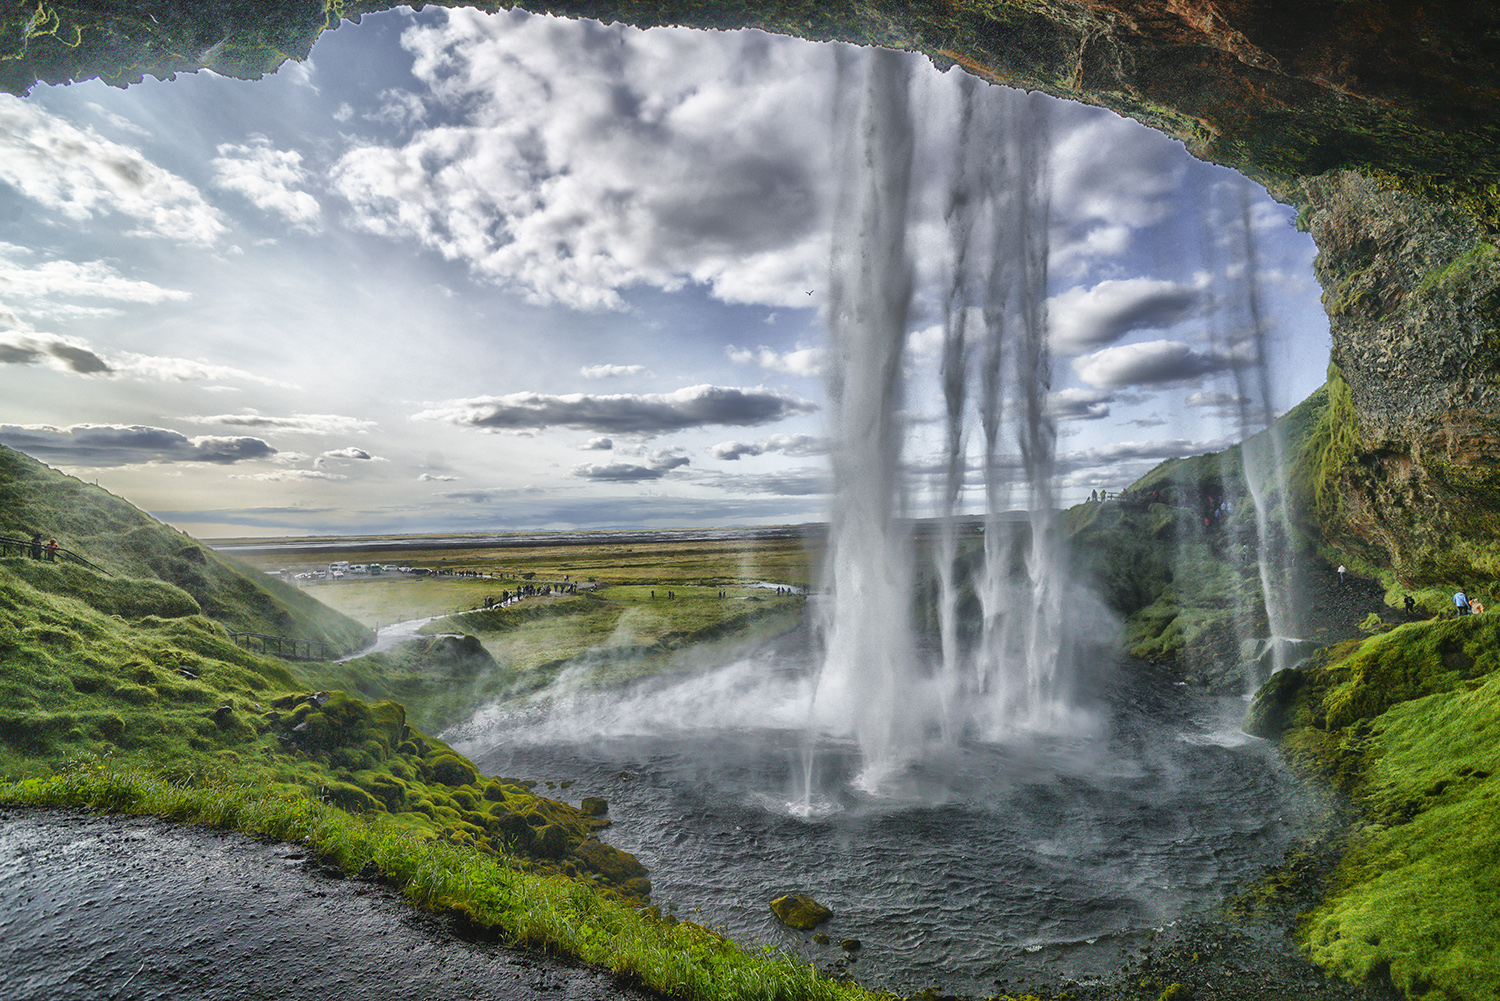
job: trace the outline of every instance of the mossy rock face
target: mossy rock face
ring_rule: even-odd
[[[589,817],[600,817],[606,815],[608,811],[608,806],[606,800],[596,797],[584,797],[580,804],[580,811]]]
[[[467,761],[452,754],[440,755],[429,763],[428,768],[432,779],[448,786],[462,786],[475,784],[478,778],[477,770]]]
[[[559,859],[568,853],[570,847],[568,830],[558,824],[547,824],[537,829],[532,852],[542,858]]]
[[[1500,615],[1484,615],[1406,625],[1364,641],[1335,666],[1348,679],[1330,691],[1323,703],[1327,726],[1336,730],[1377,716],[1401,702],[1453,690],[1500,667]]]
[[[782,896],[770,902],[770,909],[781,922],[794,929],[808,931],[832,917],[834,912],[805,894],[796,893]]]
[[[340,782],[330,782],[320,790],[322,799],[347,811],[356,813],[375,812],[383,809],[383,804],[363,789],[353,784]]]
[[[648,872],[635,856],[615,847],[596,841],[586,841],[580,845],[575,853],[591,871],[598,873],[610,882],[616,884],[623,884],[629,880],[646,876]]]
[[[1298,695],[1307,679],[1306,672],[1293,668],[1289,668],[1276,673],[1256,692],[1242,725],[1243,730],[1250,735],[1268,739],[1278,738],[1290,724]]]

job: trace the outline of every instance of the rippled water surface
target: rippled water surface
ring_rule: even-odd
[[[497,708],[452,735],[487,773],[573,782],[567,789],[537,791],[570,800],[598,794],[610,803],[608,841],[637,855],[651,870],[655,902],[748,943],[773,943],[828,967],[839,959],[839,939],[861,939],[854,975],[869,985],[992,993],[998,982],[1106,975],[1155,928],[1206,906],[1264,864],[1275,861],[1305,813],[1269,747],[1238,732],[1243,700],[1210,698],[1153,678],[1145,665],[1123,665],[1086,708],[1078,735],[1020,736],[1004,744],[937,747],[875,794],[857,791],[855,750],[835,740],[810,741],[797,719],[809,684],[788,646],[709,674],[625,693],[561,700],[548,711]],[[826,946],[778,924],[766,905],[789,890],[806,892],[835,910]]]

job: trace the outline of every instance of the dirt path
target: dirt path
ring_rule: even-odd
[[[420,914],[383,885],[334,877],[297,846],[256,842],[237,835],[145,818],[98,816],[70,810],[0,809],[0,987],[8,1001],[125,1001],[129,999],[262,999],[368,1001],[451,998],[532,1001],[640,1001],[648,996],[619,988],[606,972],[569,966],[494,944],[465,940],[440,920]]]

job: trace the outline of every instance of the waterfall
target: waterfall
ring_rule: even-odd
[[[1056,428],[1048,410],[1052,367],[1046,314],[1049,204],[1047,119],[1041,98],[957,77],[959,113],[944,211],[949,260],[936,297],[943,324],[942,374],[945,432],[938,495],[938,537],[932,548],[936,586],[938,651],[920,654],[912,617],[916,578],[903,455],[901,362],[916,286],[906,240],[917,138],[907,57],[878,49],[865,56],[861,104],[839,109],[844,138],[830,278],[830,403],[834,489],[824,586],[831,596],[821,622],[824,656],[813,705],[817,725],[855,737],[865,760],[864,785],[873,787],[917,757],[927,742],[1001,738],[1012,731],[1054,726],[1068,718],[1078,605],[1088,602],[1065,582],[1055,507]],[[968,425],[976,418],[982,436],[983,552],[961,553],[959,527],[970,470]],[[979,610],[974,628],[964,628],[959,610],[968,601]],[[1027,520],[1019,527],[1010,509],[1020,490]],[[840,76],[852,74],[854,59],[844,58]],[[1088,611],[1109,620],[1096,601]]]
[[[903,430],[899,418],[901,364],[913,291],[913,269],[906,245],[914,137],[910,111],[910,73],[906,56],[879,48],[868,55],[862,104],[838,133],[847,137],[845,184],[840,191],[830,271],[829,319],[833,362],[828,395],[835,439],[831,462],[835,484],[825,585],[833,595],[824,620],[825,656],[814,699],[813,717],[824,725],[847,726],[861,746],[870,783],[903,765],[915,750],[921,722],[904,708],[917,666],[911,608],[910,535],[899,516],[905,513],[902,479]],[[840,78],[849,74],[849,59],[840,58]]]
[[[1241,392],[1240,432],[1243,473],[1256,510],[1257,566],[1268,627],[1272,675],[1290,665],[1290,642],[1300,637],[1293,559],[1294,534],[1290,519],[1290,501],[1281,429],[1276,426],[1268,352],[1269,338],[1261,301],[1259,260],[1251,212],[1251,184],[1241,177],[1237,185],[1238,216],[1247,326],[1246,332],[1253,378],[1247,392]],[[1268,678],[1246,667],[1247,694],[1252,694]],[[1258,448],[1252,446],[1251,435],[1263,428],[1264,439]]]

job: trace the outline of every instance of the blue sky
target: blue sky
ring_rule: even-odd
[[[834,47],[750,32],[647,31],[526,15],[433,10],[376,15],[324,35],[308,60],[253,83],[199,73],[117,89],[90,82],[0,101],[0,441],[102,485],[198,536],[776,523],[822,520],[827,504],[824,293],[829,254]],[[1245,276],[1236,174],[1191,159],[1177,142],[1106,112],[1052,101],[1051,314],[1062,500],[1121,486],[1167,456],[1202,452],[1238,436],[1236,365],[1244,373]],[[905,364],[913,489],[940,445],[937,321],[931,298],[945,263],[940,205],[951,148],[955,77],[914,58],[920,145],[911,239],[920,280]],[[1322,382],[1329,344],[1307,237],[1291,227],[1292,213],[1254,188],[1251,213],[1277,409],[1294,404]]]

